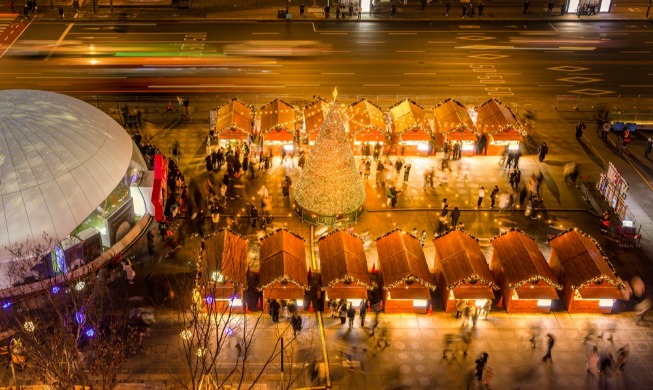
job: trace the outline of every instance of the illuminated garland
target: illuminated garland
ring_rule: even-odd
[[[232,109],[229,113],[233,116],[234,113],[239,115],[243,115],[243,113],[238,112],[235,110],[234,103],[238,102],[239,103],[246,108],[249,109],[249,113],[247,113],[251,122],[251,118],[252,119],[254,111],[255,111],[253,106],[243,102],[237,98],[232,98],[230,101],[226,102],[218,107],[216,111],[217,111],[218,115],[218,122],[220,117],[220,110],[225,107],[231,104],[232,105]],[[218,134],[219,134],[227,130],[234,130],[234,129],[242,131],[247,134],[251,133],[250,132],[240,127],[233,123],[219,130],[216,129]]]
[[[450,102],[455,105],[462,108],[467,112],[467,110],[463,104],[455,100],[449,98],[444,101],[438,104],[433,108],[435,119],[441,128],[447,128],[448,130],[439,132],[444,135],[454,132],[460,132],[469,131],[473,135],[477,137],[481,135],[480,131],[467,125],[458,114],[458,111],[454,110],[454,114],[455,113],[458,120],[457,122],[447,123],[442,124],[437,114],[436,109]],[[468,119],[469,117],[468,113],[467,115]]]
[[[232,130],[237,130],[242,132],[248,135],[250,134],[247,130],[240,127],[233,123],[216,131],[216,134],[219,135],[223,133],[224,132]]]
[[[295,187],[294,196],[296,203],[307,212],[322,216],[335,216],[348,214],[360,209],[365,201],[365,188],[344,129],[342,117],[334,101],[329,110],[327,116]]]
[[[284,227],[280,227],[269,233],[268,233],[260,238],[259,241],[262,241],[276,234],[281,231],[285,231],[300,239],[305,243],[306,241],[304,238],[293,232]]]
[[[577,228],[570,228],[552,237],[547,240],[549,244],[553,240],[570,232],[574,231],[587,238],[590,239],[604,259],[613,273],[615,277],[614,279],[609,276],[605,275],[601,275],[592,279],[591,279],[576,287],[572,286],[574,289],[581,288],[598,281],[609,281],[609,283],[619,288],[623,288],[624,284],[617,274],[614,267],[601,247],[597,241],[591,236],[585,233]]]
[[[375,130],[381,133],[385,136],[388,134],[387,128],[385,125],[385,119],[382,110],[376,105],[364,98],[363,98],[347,107],[347,115],[349,122],[356,124],[357,130],[352,132],[350,126],[350,134],[355,135],[367,130]],[[365,122],[360,122],[353,119],[358,116],[362,112],[366,112],[370,122],[377,120],[383,123],[385,127],[381,128],[374,124]],[[377,110],[371,113],[367,108],[366,104],[368,104]],[[365,107],[361,109],[358,105],[362,103]]]
[[[453,227],[455,228],[452,228],[445,233],[434,238],[434,241],[441,238],[446,236],[451,233],[455,231],[459,231],[459,232],[463,233],[473,239],[477,242],[479,242],[479,239],[476,237],[458,227]]]
[[[488,135],[492,135],[512,128],[523,136],[528,135],[510,108],[495,98],[493,98],[488,100],[482,104],[476,107],[475,109],[478,113],[478,109],[490,103],[495,102],[499,106],[499,110],[503,113],[501,107],[505,108],[515,121],[515,124],[508,124],[504,126],[496,128],[491,131],[486,131],[486,127],[491,127],[488,125],[482,124],[484,132],[488,134]],[[492,125],[490,126],[493,128],[496,126]]]
[[[377,241],[390,235],[398,231],[402,233],[403,234],[407,234],[402,229],[398,227],[375,239],[375,241]],[[411,234],[409,234],[409,235],[415,237]]]
[[[275,131],[285,131],[289,133],[290,134],[294,135],[294,132],[289,129],[286,123],[282,124],[276,124],[268,129],[264,130],[261,131],[262,134],[266,134]]]
[[[343,232],[348,234],[356,238],[362,242],[360,243],[364,243],[364,241],[362,237],[355,233],[347,229],[339,228],[335,230],[324,234],[315,242],[318,242],[334,234],[339,232]]]
[[[532,240],[536,242],[536,241],[533,237],[528,234],[524,232],[521,229],[514,227],[506,231],[497,235],[489,241],[491,243],[496,239],[500,237],[504,236],[512,232],[518,232]]]
[[[519,282],[508,284],[508,288],[512,289],[516,289],[525,285],[529,283],[534,284],[540,281],[543,281],[557,290],[561,290],[562,286],[554,282],[550,279],[540,275],[534,275]]]
[[[290,278],[286,275],[285,275],[278,277],[273,280],[269,283],[263,286],[258,287],[257,289],[258,291],[262,291],[267,288],[277,283],[284,284],[291,283],[295,285],[299,288],[303,290],[308,291],[310,290],[310,286],[303,285],[296,281]]]
[[[449,291],[463,284],[476,284],[480,282],[481,284],[486,286],[494,290],[499,290],[499,288],[494,282],[487,280],[476,274],[473,274],[468,277],[460,280],[451,284],[447,288]]]
[[[408,275],[388,285],[384,285],[384,289],[387,290],[391,289],[396,288],[400,285],[405,283],[410,284],[417,282],[435,292],[436,288],[434,284],[420,278],[420,277],[413,275]]]
[[[370,291],[374,289],[374,286],[363,282],[356,278],[350,275],[346,275],[339,278],[334,279],[329,283],[321,288],[322,291],[326,291],[328,288],[332,288],[335,284],[341,283],[348,284],[355,283],[361,286]]]
[[[316,124],[316,126],[312,128],[306,128],[306,133],[312,133],[320,129],[324,121],[325,113],[325,108],[329,103],[324,99],[320,97],[303,108],[303,113],[306,122],[315,115],[322,114],[322,122]]]

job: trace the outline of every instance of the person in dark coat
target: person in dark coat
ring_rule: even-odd
[[[282,194],[284,199],[288,198],[289,196],[290,187],[292,183],[292,182],[289,176],[285,176],[284,180],[282,184]]]
[[[356,313],[356,311],[352,303],[352,305],[349,306],[346,313],[348,320],[349,329],[352,329],[353,326]]]
[[[302,319],[299,315],[298,312],[295,311],[292,316],[291,319],[291,323],[293,330],[293,334],[295,338],[300,331],[301,331],[302,327]]]
[[[278,323],[279,321],[280,306],[279,302],[275,299],[270,301],[269,306],[270,314],[272,318],[273,322]]]
[[[360,327],[364,327],[364,323],[368,304],[367,300],[363,299],[360,304],[359,309],[359,313],[361,321],[361,323]]]
[[[555,340],[552,334],[551,333],[547,333],[547,352],[543,358],[542,359],[543,361],[552,360],[551,352],[553,347],[555,344]]]
[[[213,171],[214,165],[213,166],[213,161],[211,157],[211,155],[207,155],[205,159],[206,166],[206,170],[209,172]]]
[[[453,211],[451,213],[451,224],[452,228],[455,228],[457,225],[461,214],[459,209],[457,208],[459,207],[454,207]]]
[[[543,143],[542,143],[538,149],[537,153],[539,162],[543,162],[549,150],[548,147],[545,142]]]
[[[490,195],[491,203],[491,208],[494,208],[495,206],[496,199],[499,193],[499,189],[498,186],[495,186]]]
[[[583,121],[581,121],[576,125],[576,129],[575,134],[576,140],[580,140],[582,138],[584,130],[585,130],[586,126]]]

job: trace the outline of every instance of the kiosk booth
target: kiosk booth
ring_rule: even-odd
[[[486,137],[487,147],[486,155],[493,155],[497,156],[502,154],[507,146],[509,150],[517,151],[520,147],[520,144],[523,140],[526,133],[510,109],[497,99],[491,99],[476,108],[476,128],[481,131],[482,135]]]
[[[246,239],[230,230],[224,228],[203,239],[200,254],[200,271],[203,276],[199,281],[201,295],[206,305],[206,310],[216,312],[224,311],[230,306],[234,309],[240,309],[244,308],[243,297],[243,291],[247,283],[247,258],[248,248]]]
[[[326,293],[326,299],[345,299],[352,303],[354,307],[358,307],[361,301],[368,299],[368,292],[373,289],[370,279],[363,242],[360,237],[346,230],[339,229],[320,238],[318,242],[322,288]]]
[[[613,268],[595,240],[589,236],[576,229],[571,229],[548,240],[552,248],[549,262],[563,287],[563,299],[569,313],[583,312],[588,313],[611,313],[615,300],[623,298],[619,290],[624,287],[622,280],[616,276]]]
[[[436,287],[433,282],[419,239],[399,229],[396,229],[376,239],[382,288],[384,293],[384,308],[386,313],[405,312],[427,313],[428,303],[431,298],[431,293]]]
[[[218,108],[216,128],[216,135],[218,138],[218,147],[228,147],[236,143],[243,141],[247,141],[252,134],[253,130],[253,108],[239,100],[235,98],[224,104]]]
[[[296,120],[295,109],[289,104],[279,99],[275,99],[260,109],[260,133],[262,134],[264,145],[272,149],[274,155],[281,154],[282,148],[289,152],[293,152],[296,129]]]
[[[436,129],[436,142],[439,148],[447,140],[450,144],[451,150],[454,143],[461,143],[461,155],[471,156],[475,154],[475,147],[481,134],[477,129],[466,107],[457,101],[448,99],[434,107],[434,126]]]
[[[347,115],[349,135],[352,145],[352,149],[354,154],[364,155],[362,147],[368,144],[370,149],[368,155],[372,155],[372,144],[379,143],[382,148],[385,144],[387,135],[387,128],[383,111],[377,106],[365,99],[362,99],[347,107]]]
[[[306,106],[303,111],[305,126],[305,130],[307,139],[306,143],[311,145],[315,142],[326,117],[326,113],[328,112],[330,104],[327,100],[318,97],[316,100]]]
[[[487,300],[494,300],[494,291],[499,289],[496,283],[480,247],[478,239],[458,229],[454,229],[440,236],[433,240],[435,251],[435,277],[444,306],[446,312],[455,312],[458,300],[466,300],[471,304],[480,308],[484,306]]]
[[[507,312],[550,313],[551,301],[559,299],[556,290],[561,290],[562,286],[558,284],[556,276],[539,249],[536,241],[516,228],[511,230],[490,240],[494,250],[492,257],[491,268],[501,288],[501,298]]]
[[[260,246],[260,268],[259,272],[260,280],[259,290],[263,292],[263,298],[266,305],[268,299],[296,300],[298,309],[303,307],[303,300],[306,292],[309,288],[306,260],[305,242],[303,238],[283,228],[280,228],[262,238]],[[266,312],[267,307],[263,307]]]
[[[401,154],[402,149],[406,155],[428,155],[434,139],[434,135],[423,108],[411,100],[407,99],[396,104],[389,109],[390,111],[392,123],[392,135],[398,138],[397,148],[398,148],[397,154]]]

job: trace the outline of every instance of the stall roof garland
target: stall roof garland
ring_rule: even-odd
[[[549,244],[553,240],[570,232],[574,231],[592,241],[593,244],[595,245],[599,252],[606,262],[611,271],[615,274],[616,279],[612,279],[612,278],[606,275],[601,275],[591,279],[577,286],[572,286],[572,288],[577,289],[585,287],[591,284],[601,284],[606,281],[618,288],[623,288],[624,284],[622,280],[617,275],[614,267],[605,253],[597,241],[591,236],[585,233],[577,228],[570,228],[548,239]]]
[[[306,242],[306,240],[304,238],[293,232],[284,227],[280,227],[282,228],[278,228],[271,232],[265,235],[258,240],[261,241],[262,241],[269,237],[274,235],[281,231],[285,231],[291,234],[300,239],[304,242]]]
[[[494,290],[499,290],[499,288],[494,282],[487,280],[477,274],[473,274],[466,278],[453,283],[446,287],[449,291],[463,284],[475,284],[479,282],[482,284],[487,286]]]
[[[479,242],[479,239],[466,231],[458,227],[454,227],[445,233],[440,235],[436,237],[435,238],[434,240],[444,237],[451,233],[455,231],[459,231],[459,232],[463,233],[478,242]]]
[[[246,128],[244,126],[251,128],[251,118],[254,108],[252,105],[247,104],[236,98],[233,98],[229,101],[224,103],[217,108],[218,115],[216,133],[219,134],[227,130],[239,130],[248,134],[251,132]],[[242,107],[249,110],[249,118],[244,117],[244,113],[236,111],[234,106],[236,103],[242,105]],[[227,113],[228,115],[220,111],[232,104],[232,110]],[[231,120],[227,120],[225,126],[225,117],[231,114]],[[238,119],[244,120],[248,123],[237,123]]]
[[[423,131],[432,136],[434,135],[432,129],[424,115],[423,108],[411,99],[406,99],[397,103],[389,108],[393,122],[395,126],[397,133],[403,133],[413,129],[418,129]],[[399,108],[407,103],[410,109],[402,113],[397,113]],[[415,112],[414,108],[417,108],[422,115],[418,118],[415,117]],[[411,115],[408,115],[409,111]]]
[[[476,126],[486,133],[492,135],[506,130],[513,129],[523,136],[527,135],[526,131],[523,128],[510,108],[495,98],[491,98],[474,109],[479,113],[479,109],[485,110],[486,106],[488,111],[493,110],[492,115],[482,119],[480,114],[477,118]],[[503,125],[495,127],[493,124],[486,124],[481,122],[498,116],[498,113],[503,118],[502,122],[512,119],[515,123],[504,123]],[[495,104],[496,110],[491,109],[491,104]],[[511,118],[506,118],[506,110],[510,117]],[[487,130],[489,126],[491,129]]]
[[[341,231],[350,235],[356,238],[362,242],[364,242],[364,240],[357,234],[347,229],[339,228],[337,229],[332,231],[324,234],[320,237],[318,239],[316,242],[318,242],[336,233]]]
[[[417,282],[421,284],[431,290],[435,291],[436,287],[433,283],[429,282],[414,275],[408,275],[392,283],[384,286],[384,289],[389,289],[396,288],[402,284],[406,283],[407,284],[411,284]]]
[[[497,235],[490,240],[490,243],[496,239],[500,237],[504,236],[512,232],[518,232],[531,239],[536,242],[535,238],[518,228],[510,228],[510,229],[504,232]]]
[[[509,289],[516,289],[525,285],[529,283],[534,284],[541,280],[545,282],[549,285],[553,287],[557,290],[561,290],[562,286],[545,277],[541,275],[533,275],[532,277],[516,283],[509,283],[508,286]]]
[[[321,288],[322,291],[326,291],[328,288],[332,288],[335,285],[339,283],[349,284],[351,283],[355,283],[367,289],[368,290],[373,290],[374,288],[375,287],[370,284],[365,283],[354,277],[350,275],[347,275],[340,278],[337,278],[333,280],[328,284],[322,287]]]
[[[406,232],[402,229],[398,227],[376,238],[375,241],[377,241],[398,231],[399,231],[403,234],[408,234],[414,237],[412,234]]]
[[[307,291],[310,290],[310,286],[305,286],[287,276],[288,275],[285,275],[278,277],[273,280],[267,284],[259,287],[257,289],[258,291],[262,291],[267,288],[277,283],[285,284],[289,283],[293,284],[299,288]]]

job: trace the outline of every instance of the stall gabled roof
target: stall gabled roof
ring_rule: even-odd
[[[296,121],[295,110],[293,106],[280,99],[274,99],[273,101],[261,107],[260,112],[261,125],[260,129],[262,134],[275,130],[284,130],[294,135],[296,127]]]
[[[573,288],[578,289],[597,282],[607,282],[618,288],[622,286],[623,282],[616,276],[611,265],[594,239],[582,232],[576,229],[571,229],[550,239],[549,242],[552,248],[552,256],[554,252],[561,264],[565,274],[565,277],[569,279]]]
[[[380,271],[383,277],[384,289],[390,289],[408,281],[416,281],[429,289],[434,290],[435,286],[432,282],[432,278],[419,239],[399,229],[396,229],[376,239],[376,243],[378,254]]]
[[[347,107],[347,114],[349,130],[350,134],[354,135],[362,131],[368,130],[380,132],[384,134],[387,132],[384,113],[379,107],[365,99],[361,99]]]
[[[437,123],[438,132],[442,134],[447,134],[456,131],[468,132],[477,137],[481,135],[474,124],[466,107],[458,101],[452,99],[448,99],[434,107],[435,124]]]
[[[326,100],[320,97],[319,97],[304,108],[303,113],[305,121],[306,130],[307,134],[318,133],[321,127],[324,122],[325,118],[331,104]]]
[[[501,136],[501,132],[511,132],[522,136],[526,135],[525,131],[510,109],[505,105],[496,99],[491,99],[475,108],[477,113],[476,124],[476,128],[481,132],[492,136],[498,140]]]
[[[235,98],[230,101],[225,103],[218,108],[216,131],[218,135],[223,132],[236,130],[246,134],[252,134],[252,126],[253,110],[251,106]]]
[[[219,231],[203,239],[202,244],[203,249],[202,264],[202,269],[208,279],[216,279],[212,273],[218,272],[223,276],[225,280],[241,286],[245,286],[247,278],[247,252],[248,254],[247,240],[238,234],[228,229],[220,229]]]
[[[471,281],[476,281],[495,289],[499,288],[496,283],[478,242],[476,238],[458,229],[453,229],[447,233],[437,237],[433,242],[435,247],[437,266],[442,270],[447,289],[452,289],[463,283],[467,283]]]
[[[427,119],[423,108],[413,101],[408,99],[406,99],[396,104],[389,109],[396,133],[399,134],[412,130],[421,130],[431,135],[434,135],[432,129]]]
[[[559,284],[554,273],[541,252],[535,240],[522,232],[518,229],[512,229],[506,233],[492,239],[491,243],[494,249],[494,255],[498,256],[498,260],[502,266],[508,287],[512,289],[517,288],[527,283],[535,283],[541,279],[551,286],[559,290],[563,287]]]
[[[324,288],[329,288],[338,283],[345,282],[352,282],[357,284],[370,290],[373,288],[370,281],[365,251],[362,240],[356,235],[345,230],[340,229],[322,237],[318,241],[321,274],[322,276],[322,284]]]
[[[304,289],[308,289],[308,279],[305,255],[305,243],[304,239],[286,229],[281,228],[271,233],[261,239],[260,252],[260,290],[264,289],[278,282],[290,282]]]

